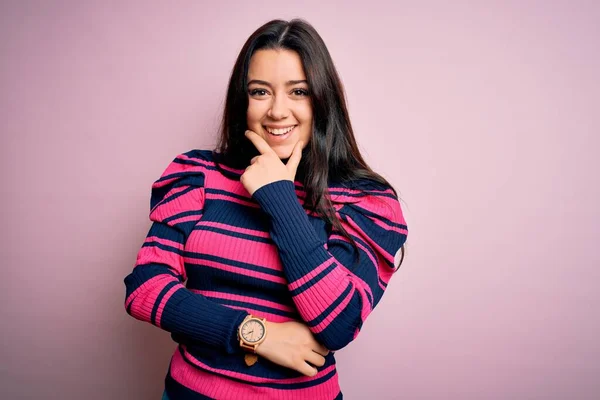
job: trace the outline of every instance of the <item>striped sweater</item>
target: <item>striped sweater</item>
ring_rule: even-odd
[[[171,360],[166,379],[166,390],[171,399],[328,399],[341,398],[333,351],[343,348],[356,337],[364,321],[380,300],[394,271],[395,260],[407,235],[407,229],[398,200],[391,189],[370,181],[354,182],[352,186],[330,184],[329,191],[338,219],[357,244],[358,257],[351,243],[311,211],[303,208],[303,187],[299,182],[277,181],[262,187],[250,196],[238,179],[244,170],[232,169],[216,162],[217,154],[204,150],[194,150],[177,156],[152,186],[150,219],[152,224],[132,272],[125,279],[127,312],[137,319],[148,322],[170,332],[178,346]],[[249,313],[277,322],[304,321],[319,341],[332,351],[316,376],[310,378],[261,358],[253,367],[246,366],[237,336],[237,327]]]

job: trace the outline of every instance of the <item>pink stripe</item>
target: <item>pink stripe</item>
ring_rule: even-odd
[[[164,287],[169,283],[176,280],[172,275],[157,275],[145,282],[128,297],[125,304],[126,308],[131,305],[131,314],[136,318],[150,323],[152,310],[159,294]],[[135,267],[138,268],[145,268],[143,267]]]
[[[377,273],[378,266],[378,263],[376,259],[373,257],[372,253],[372,249],[370,249],[364,246],[362,243],[358,242],[356,243],[358,247],[363,250],[364,253],[366,253],[374,267]]]
[[[151,220],[156,221],[163,221],[168,218],[185,211],[196,210],[202,210],[204,203],[204,192],[203,188],[196,188],[171,201],[164,203],[159,203],[152,211],[150,215]]]
[[[396,232],[398,233],[407,235],[408,231],[407,229],[402,228],[390,225],[379,219],[375,218],[371,220],[379,226],[386,230]]]
[[[321,315],[329,306],[339,299],[350,282],[350,280],[347,276],[345,271],[338,267],[330,272],[329,274],[306,290],[293,297],[293,300],[301,314],[304,320],[309,321],[314,319]]]
[[[307,274],[297,280],[293,282],[288,285],[289,290],[294,290],[306,283],[323,271],[324,269],[328,268],[331,264],[335,262],[335,258],[331,257],[330,258],[311,271]]]
[[[356,242],[356,245],[365,252],[373,264],[376,265],[378,264],[372,254],[372,249],[367,249],[365,246],[358,242]],[[333,239],[343,241],[347,243],[349,243],[349,241],[344,237],[340,235],[334,234],[330,236],[330,239]]]
[[[184,345],[181,345],[184,351],[185,356],[187,360],[203,370],[226,376],[251,383],[268,383],[291,384],[310,382],[321,378],[335,369],[335,365],[332,365],[320,371],[313,377],[304,376],[296,378],[277,379],[254,376],[235,371],[214,368],[204,363],[189,353]],[[172,360],[173,364],[176,368],[181,368],[185,369],[189,368],[189,364],[180,353],[179,349],[176,350]],[[287,393],[289,397],[289,391],[286,389]],[[186,364],[183,365],[179,364],[182,362]],[[171,371],[173,373],[173,367]]]
[[[199,260],[185,257],[185,262],[190,264],[201,265],[218,269],[242,275],[255,278],[264,280],[276,283],[285,284],[286,282],[284,278],[263,273],[220,263],[206,260]]]
[[[161,303],[158,308],[155,319],[155,325],[161,327],[161,321],[163,310],[171,296],[177,291],[183,288],[184,288],[184,286],[180,284],[176,285],[169,290],[165,295],[161,301]]]
[[[351,290],[344,300],[320,323],[314,327],[310,328],[312,332],[316,334],[321,332],[334,321],[337,316],[343,311],[350,302],[354,294],[354,290]],[[361,313],[361,317],[364,322],[365,319],[365,307],[369,308],[367,299],[363,299],[363,309]]]
[[[177,160],[178,159],[186,161],[191,161],[196,162],[208,167],[214,167],[215,163],[211,161],[209,161],[199,158],[193,158],[188,156],[184,154],[181,154],[177,156]],[[186,164],[183,165],[187,165],[189,168],[190,166]]]
[[[152,243],[154,242],[162,244],[168,246],[176,248],[179,250],[183,250],[183,246],[181,243],[174,241],[162,238],[155,236],[150,236],[146,238],[145,243]]]
[[[225,305],[228,307],[233,309],[242,310],[263,318],[265,318],[269,321],[279,323],[287,322],[292,321],[296,321],[295,319],[277,314],[266,312],[262,310],[256,310],[252,308],[235,306],[229,305]]]
[[[267,232],[249,229],[243,228],[216,222],[207,222],[202,222],[202,226],[206,226],[218,228],[233,232],[264,238],[270,238],[270,234]]]
[[[191,158],[186,156],[182,154],[177,157],[177,159],[185,161],[192,161],[201,165],[196,165],[184,164],[175,162],[171,162],[168,166],[163,175],[163,176],[167,176],[172,174],[184,172],[192,173],[206,173],[208,167],[214,164],[197,158]]]
[[[340,267],[344,268],[351,280],[360,287],[363,291],[367,292],[373,297],[372,289],[363,279],[349,271],[349,269],[344,266],[340,264]],[[380,274],[378,261],[373,257],[371,249],[367,249],[363,244],[357,242],[357,246],[365,252],[369,258],[373,265],[376,274],[378,275]],[[335,237],[347,242],[347,239],[339,235],[335,235]],[[353,230],[348,230],[351,232]]]
[[[294,312],[293,308],[278,303],[254,297],[240,295],[229,293],[213,291],[201,290],[193,290],[207,297],[224,299],[244,302],[276,309],[287,312]]]
[[[137,254],[136,264],[135,262],[136,267],[140,265],[152,263],[165,264],[169,266],[181,275],[185,275],[185,271],[182,256],[172,251],[150,246],[152,247],[142,247]]]
[[[236,237],[217,232],[208,231],[201,229],[205,222],[201,221],[197,228],[190,234],[187,245],[189,249],[202,249],[202,254],[220,257],[226,256],[228,260],[252,264],[259,262],[261,267],[268,268],[274,271],[282,272],[283,268],[276,246],[272,243],[257,242]]]
[[[194,221],[198,221],[201,217],[201,215],[195,214],[197,215],[192,215],[186,216],[171,220],[168,223],[170,226],[186,222]]]
[[[188,186],[184,186],[180,187],[172,188],[163,198],[160,202],[156,204],[154,208],[151,210],[150,215],[152,215],[157,208],[161,207],[164,203],[165,199],[169,197],[185,190],[188,189]],[[162,182],[158,185],[154,184],[153,187],[154,188],[165,186],[166,185]],[[171,183],[171,182],[176,180],[179,178],[174,178],[176,179],[171,179],[167,181],[167,183]]]
[[[207,193],[205,198],[212,200],[219,200],[228,201],[233,203],[240,204],[251,207],[256,208],[260,208],[259,204],[248,202],[250,201],[245,201],[237,198],[228,196],[221,194]]]
[[[386,250],[382,248],[379,244],[363,231],[361,229],[358,225],[352,218],[348,217],[348,224],[358,233],[360,237],[364,240],[371,246],[374,248],[375,252],[382,256],[389,262],[393,264],[394,260],[394,255],[389,254]]]
[[[393,269],[389,268],[384,268],[386,269],[380,269],[379,274],[380,272],[380,279],[387,284],[388,284],[395,271]]]
[[[210,182],[210,185],[206,185],[206,187],[217,188],[226,192],[247,198],[247,201],[252,201],[251,196],[245,188],[240,182],[236,180],[230,179],[226,177],[218,171],[210,171],[207,178]]]
[[[235,173],[242,175],[244,171],[244,169],[237,169],[227,166],[223,164],[220,164],[220,167],[224,170]],[[215,165],[216,167],[216,163],[214,163]]]

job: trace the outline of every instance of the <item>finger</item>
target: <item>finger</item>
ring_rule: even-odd
[[[251,166],[253,164],[257,161],[260,156],[257,156],[253,157],[250,161]]]
[[[306,361],[307,362],[317,367],[322,367],[325,363],[325,359],[322,355],[317,353],[313,351],[308,351],[305,357]]]
[[[286,165],[289,172],[293,174],[294,178],[295,177],[297,169],[301,160],[302,156],[303,143],[300,140],[295,146],[289,159]]]
[[[270,153],[274,151],[263,138],[256,133],[248,129],[245,133],[246,137],[250,140],[261,154],[266,154]]]
[[[329,350],[324,346],[321,344],[317,342],[315,342],[315,346],[313,346],[312,350],[317,353],[323,356],[327,356],[329,354]]]
[[[318,370],[314,367],[310,365],[305,362],[302,362],[298,367],[297,371],[301,373],[304,375],[311,377],[315,376],[318,372]]]

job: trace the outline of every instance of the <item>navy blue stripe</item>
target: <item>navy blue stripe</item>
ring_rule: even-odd
[[[392,193],[388,193],[376,192],[367,190],[356,193],[348,193],[347,191],[331,189],[330,188],[329,192],[332,196],[335,195],[340,196],[353,197],[358,199],[363,198],[368,196],[381,197],[387,197],[392,199],[397,200],[397,196]]]
[[[352,239],[364,246],[364,247],[369,254],[371,254],[374,259],[377,260],[378,256],[375,252],[371,247],[370,245],[365,242],[360,238],[354,235],[350,235]],[[347,241],[343,240],[341,238],[339,239],[332,239],[327,243],[341,243],[347,246],[352,246]],[[361,251],[365,252],[365,250],[364,249],[359,247],[359,251]]]
[[[231,231],[225,229],[214,227],[206,226],[201,224],[194,227],[194,230],[210,231],[223,234],[229,236],[247,240],[251,241],[264,243],[269,244],[274,244],[273,239],[261,237],[248,234]]]
[[[289,296],[286,283],[279,283],[264,279],[252,277],[236,272],[232,272],[214,267],[210,267],[200,264],[186,264],[186,268],[188,279],[187,286],[191,288],[202,290],[212,290],[221,291],[225,288],[231,292],[237,294],[246,294],[251,290],[261,288],[265,291],[273,291],[277,297],[274,301],[281,298],[284,294]],[[200,280],[212,280],[209,282],[203,282],[202,287],[198,287]]]
[[[214,164],[214,162],[205,160],[204,159],[205,163],[197,162],[199,161],[180,159],[182,158],[176,158],[173,162],[178,164],[185,165],[189,165],[202,167],[207,169],[208,170],[218,171],[217,167]],[[208,163],[209,165],[205,164]]]
[[[184,254],[185,257],[197,259],[202,260],[213,261],[221,264],[234,266],[248,270],[260,272],[279,277],[283,277],[282,271],[275,270],[257,265],[248,263],[241,262],[225,258],[212,255],[205,254],[186,251]]]
[[[276,389],[289,390],[306,388],[316,386],[321,384],[334,377],[337,373],[336,369],[334,369],[327,374],[317,379],[312,380],[303,382],[290,384],[286,383],[278,383],[274,382],[270,383],[257,383],[245,381],[240,379],[231,377],[226,378],[232,380],[245,384],[257,387],[264,387]],[[179,351],[182,356],[189,364],[194,365],[193,361],[189,359],[186,355],[184,350],[182,346],[179,346]],[[169,394],[171,391],[171,386],[169,386]]]
[[[216,298],[209,296],[205,296],[212,301],[220,304],[225,305],[237,306],[245,308],[249,308],[266,312],[282,316],[288,317],[292,319],[298,319],[299,314],[278,309],[249,302],[238,301],[229,299]]]
[[[396,223],[386,218],[360,207],[353,204],[346,207],[350,207],[355,209],[357,210],[360,216],[361,214],[364,216],[370,217],[374,219],[378,219],[382,221],[391,226],[406,230],[407,226],[402,224]],[[350,215],[352,214],[346,213]]]
[[[203,213],[203,210],[194,210],[190,211],[187,211],[179,213],[176,214],[163,220],[164,223],[168,223],[174,220],[185,217],[190,216],[196,216],[200,217],[198,218],[199,220]]]
[[[272,302],[286,306],[292,309],[296,308],[289,294],[286,284],[273,282],[265,280],[241,276],[238,274],[209,267],[194,265],[187,268],[189,278],[187,284],[188,289],[197,290],[212,291],[242,295]]]
[[[174,247],[156,242],[147,242],[143,243],[142,247],[157,247],[163,250],[169,251],[175,253],[179,255],[183,255],[183,251]]]
[[[151,263],[146,264],[138,264],[124,280],[126,287],[126,298],[127,298],[144,283],[154,277],[165,274],[169,274],[173,276],[177,276],[169,269],[169,267],[163,264]]]
[[[156,326],[155,318],[156,320],[156,315],[160,304],[163,298],[170,289],[179,283],[180,282],[169,282],[171,283],[167,284],[159,294],[155,302],[151,315],[151,323]]]
[[[167,175],[164,176],[155,181],[155,183],[159,183],[165,181],[174,179],[179,178],[183,178],[198,175],[202,176],[202,172],[200,172],[181,171],[183,172],[178,172]],[[181,185],[182,180],[177,180],[173,182],[171,187],[167,186],[170,189],[177,187]]]
[[[182,244],[183,239],[181,231],[161,222],[154,221],[149,230],[147,237],[148,238],[155,236],[160,238],[169,240],[178,243]]]
[[[328,307],[318,316],[312,320],[307,322],[308,327],[314,327],[323,321],[326,317],[330,315],[333,310],[340,304],[353,289],[353,285],[350,283],[348,283],[347,287],[341,295]]]
[[[291,291],[290,293],[292,296],[296,296],[308,289],[321,280],[325,276],[331,272],[331,271],[337,267],[337,264],[334,262],[328,267],[322,271],[314,277],[297,288]]]
[[[170,366],[168,370],[169,372],[165,379],[165,388],[170,400],[183,399],[206,400],[214,400],[213,398],[203,395],[186,387],[173,379],[170,373],[171,369]]]
[[[162,200],[161,205],[172,201],[194,190],[198,189],[198,187],[193,186],[189,186],[189,187],[170,196],[166,197]]]
[[[306,388],[316,386],[323,383],[327,381],[336,375],[337,371],[335,369],[320,378],[305,382],[289,384],[279,383],[249,383],[255,386],[262,387],[266,387],[276,389],[285,389],[289,390]]]
[[[371,304],[371,308],[373,308],[373,297],[369,292],[365,292],[366,296],[367,294],[367,298],[369,301],[370,306]]]
[[[218,189],[210,188],[206,188],[205,191],[206,193],[219,194],[234,198],[235,198],[249,202],[253,202],[253,199],[249,197],[241,195],[236,194],[228,191]]]

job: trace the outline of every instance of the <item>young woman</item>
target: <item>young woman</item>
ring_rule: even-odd
[[[358,150],[346,107],[343,88],[325,44],[312,26],[301,20],[274,20],[262,26],[248,38],[235,64],[229,84],[218,150],[194,150],[177,156],[152,187],[150,218],[153,222],[131,274],[126,277],[126,312],[170,332],[178,345],[168,369],[164,398],[174,400],[191,399],[342,399],[333,352],[346,346],[356,337],[370,312],[374,309],[403,258],[407,229],[396,193],[384,179],[369,168]]]

